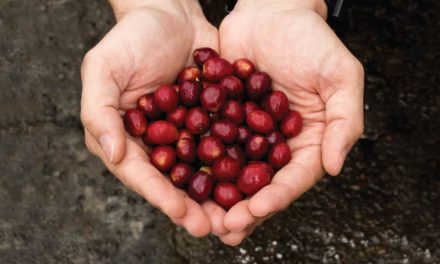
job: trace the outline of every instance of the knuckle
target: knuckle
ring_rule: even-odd
[[[93,115],[92,115],[91,111],[86,109],[87,108],[82,108],[81,111],[80,115],[80,119],[82,123],[85,128],[90,128],[94,121]]]
[[[91,49],[85,54],[85,55],[83,59],[82,65],[84,66],[89,63],[95,61],[99,58],[97,49],[96,47]]]
[[[92,143],[90,139],[90,138],[91,137],[86,134],[84,137],[84,141],[85,145],[89,152],[90,152],[95,155],[96,155],[96,154],[93,147],[92,148]]]
[[[353,134],[356,140],[359,138],[360,138],[364,131],[364,126],[363,121],[361,121],[354,123],[352,126],[352,128]]]
[[[356,134],[356,135],[358,138],[361,137],[361,136],[364,132],[364,125],[363,121],[361,122],[360,123],[357,127]]]
[[[85,72],[90,69],[91,71],[92,67],[89,65],[93,65],[101,63],[103,60],[103,53],[96,47],[94,47],[87,52],[84,57],[81,66],[81,75],[84,75]]]
[[[354,58],[353,63],[353,68],[357,76],[361,77],[363,79],[365,74],[363,65],[362,64],[357,58]]]

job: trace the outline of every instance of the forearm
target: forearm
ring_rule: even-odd
[[[108,0],[112,8],[114,13],[117,20],[119,20],[128,12],[132,10],[147,7],[158,9],[167,12],[177,12],[181,13],[185,15],[203,15],[202,11],[197,0]]]
[[[287,6],[285,7],[296,7],[313,10],[326,20],[327,14],[327,6],[324,0],[239,0],[236,5],[235,9],[245,9],[249,7],[258,5],[277,4],[282,4]]]

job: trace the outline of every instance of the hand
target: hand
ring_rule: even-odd
[[[194,236],[204,236],[211,231],[209,219],[199,205],[174,187],[163,175],[151,165],[140,140],[131,137],[125,133],[121,115],[124,111],[135,106],[138,97],[152,91],[161,84],[173,82],[180,69],[192,63],[192,51],[199,47],[208,46],[218,50],[218,31],[207,22],[196,0],[179,1],[172,0],[154,1],[128,1],[130,6],[124,5],[124,1],[114,0],[112,4],[119,21],[100,43],[87,53],[81,68],[83,89],[81,104],[81,119],[85,129],[85,142],[90,151],[100,157],[108,168],[114,174],[128,187],[135,191],[170,217],[173,222],[185,228]]]
[[[310,188],[321,178],[325,171],[332,175],[340,174],[346,155],[363,131],[363,67],[337,37],[325,22],[326,7],[323,0],[240,0],[234,9],[225,19],[220,26],[221,55],[231,61],[243,57],[252,59],[260,70],[265,71],[273,78],[273,89],[284,91],[290,100],[291,108],[300,112],[303,117],[303,129],[300,135],[288,141],[292,151],[292,161],[275,175],[271,183],[249,199],[242,201],[226,212],[214,203],[204,204],[205,210],[210,213],[212,229],[225,244],[235,245],[239,243],[252,231],[254,227],[275,213],[285,209],[293,201]]]

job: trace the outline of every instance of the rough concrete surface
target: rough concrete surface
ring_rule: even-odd
[[[346,44],[365,65],[366,73],[365,108],[365,133],[351,153],[340,177],[326,177],[285,211],[269,220],[236,248],[223,245],[214,237],[195,239],[176,227],[163,215],[127,189],[108,172],[98,159],[89,154],[83,143],[83,133],[79,118],[80,85],[79,70],[82,57],[111,27],[114,22],[110,10],[104,0],[0,0],[0,263],[440,263],[440,114],[440,37],[439,2],[434,0],[349,1],[337,31]],[[224,13],[220,1],[202,1],[211,20],[218,24]]]

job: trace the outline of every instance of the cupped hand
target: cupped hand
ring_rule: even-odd
[[[337,37],[325,21],[326,9],[323,0],[241,0],[230,14],[223,21],[220,28],[220,54],[231,61],[244,57],[254,61],[259,69],[266,72],[273,78],[273,89],[284,91],[289,98],[291,109],[301,112],[303,119],[303,130],[297,137],[290,139],[288,143],[292,151],[292,161],[274,176],[271,183],[249,199],[240,202],[226,212],[212,202],[204,205],[205,210],[209,212],[213,232],[217,234],[224,243],[234,245],[239,243],[260,223],[275,213],[285,209],[289,204],[314,185],[323,175],[325,171],[332,175],[339,174],[346,156],[363,131],[363,67]]]
[[[109,33],[92,49],[85,56],[81,71],[83,88],[81,103],[81,119],[85,129],[86,144],[90,151],[100,157],[108,168],[113,173],[127,186],[139,194],[170,217],[172,221],[185,228],[194,236],[203,236],[210,232],[211,228],[209,218],[199,205],[173,186],[163,175],[151,165],[141,142],[125,133],[121,115],[126,110],[135,106],[138,97],[152,91],[161,84],[173,82],[180,69],[192,63],[192,52],[195,48],[207,46],[218,50],[218,31],[207,22],[197,1],[166,1],[138,1],[141,5],[119,12],[115,11],[119,21]]]

